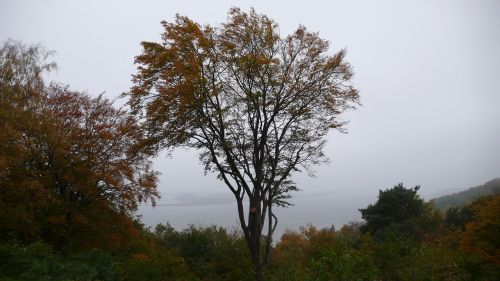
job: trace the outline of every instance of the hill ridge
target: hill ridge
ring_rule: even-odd
[[[442,209],[447,209],[451,207],[455,207],[462,206],[468,204],[478,198],[482,196],[488,196],[496,194],[500,194],[500,176],[487,182],[482,185],[471,187],[462,191],[461,191],[446,195],[437,197],[431,200],[437,208]]]

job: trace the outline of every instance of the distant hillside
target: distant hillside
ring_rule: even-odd
[[[500,178],[496,178],[482,185],[470,188],[466,190],[456,193],[449,195],[438,197],[432,200],[437,208],[442,209],[446,209],[452,207],[460,206],[465,205],[478,198],[482,196],[488,196],[496,194],[500,194]]]

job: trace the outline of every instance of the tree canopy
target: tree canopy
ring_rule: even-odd
[[[471,204],[474,214],[477,218],[467,223],[461,243],[461,248],[467,251],[476,253],[487,261],[495,263],[497,266],[500,265],[500,216],[500,195],[493,195],[495,196],[486,197],[478,199]]]
[[[398,228],[403,231],[411,231],[412,225],[415,222],[414,219],[419,218],[424,214],[425,208],[424,202],[417,193],[420,187],[416,186],[412,188],[405,188],[402,183],[400,183],[392,188],[384,191],[380,190],[379,193],[377,202],[373,205],[371,204],[364,209],[360,209],[362,217],[367,223],[361,229],[375,233],[378,231],[391,226]]]
[[[151,169],[151,164],[146,154],[134,148],[140,137],[137,121],[122,109],[115,108],[110,101],[102,96],[92,97],[86,94],[71,90],[65,85],[55,83],[45,84],[42,75],[56,66],[48,60],[50,53],[38,46],[27,47],[17,42],[9,41],[0,48],[0,203],[0,232],[2,236],[13,235],[27,240],[41,238],[61,249],[69,247],[72,240],[80,243],[74,247],[85,247],[100,244],[112,247],[120,244],[120,239],[129,239],[119,236],[120,230],[130,225],[129,217],[141,201],[156,199],[159,195],[156,189],[157,173]]]
[[[358,92],[351,84],[352,72],[351,67],[345,60],[345,49],[330,55],[328,42],[301,25],[293,34],[284,37],[280,36],[277,24],[271,19],[252,10],[247,13],[233,7],[229,12],[227,22],[218,27],[207,25],[203,26],[186,17],[178,15],[174,23],[162,22],[164,30],[161,42],[142,42],[143,53],[136,57],[137,72],[133,77],[134,85],[128,94],[129,104],[136,114],[141,117],[147,139],[143,144],[154,152],[163,149],[185,147],[197,149],[206,171],[215,173],[233,193],[238,204],[238,216],[255,264],[261,264],[260,245],[261,234],[267,218],[270,239],[277,220],[272,211],[272,206],[288,206],[289,191],[298,190],[290,177],[293,172],[301,170],[311,171],[313,165],[326,161],[323,151],[326,135],[330,129],[342,130],[345,123],[338,116],[358,102]],[[243,204],[244,198],[250,200],[246,217]]]

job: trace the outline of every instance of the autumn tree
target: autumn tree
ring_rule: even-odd
[[[9,41],[0,48],[0,224],[1,239],[11,235],[24,241],[40,237],[58,249],[72,247],[117,246],[126,236],[118,236],[122,228],[132,228],[131,214],[143,200],[155,200],[158,195],[156,188],[157,173],[151,169],[147,154],[133,148],[140,138],[138,123],[122,109],[115,108],[109,100],[101,96],[96,97],[70,90],[67,86],[55,83],[45,84],[42,75],[56,66],[48,60],[50,53],[38,46],[27,47],[17,42]]]
[[[496,264],[500,266],[500,195],[495,195],[478,199],[472,204],[473,211],[476,218],[468,223],[467,222],[461,243],[461,248],[468,252],[475,253],[486,261]]]
[[[176,16],[175,22],[162,22],[164,30],[161,42],[142,42],[143,53],[136,57],[137,72],[133,77],[134,85],[128,93],[129,103],[135,114],[143,119],[144,133],[148,140],[142,144],[154,153],[162,149],[173,149],[179,147],[193,148],[197,150],[206,171],[216,173],[219,179],[223,181],[235,196],[239,220],[255,267],[257,279],[261,278],[262,263],[268,260],[272,235],[277,223],[273,208],[277,206],[287,206],[291,191],[298,190],[291,178],[292,173],[303,170],[311,172],[311,167],[327,160],[323,152],[326,134],[332,129],[342,130],[345,123],[338,118],[340,114],[358,103],[358,91],[351,86],[352,69],[345,59],[345,49],[333,54],[329,53],[329,42],[302,26],[286,38],[280,36],[278,26],[273,20],[252,10],[247,13],[233,7],[229,12],[227,22],[218,27],[207,25],[203,26],[184,16]],[[265,254],[261,254],[262,233],[266,225],[267,229]],[[248,207],[243,206],[248,199]]]

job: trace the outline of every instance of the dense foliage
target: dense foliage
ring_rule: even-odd
[[[417,191],[419,190],[419,186],[412,188],[406,189],[401,183],[393,188],[383,191],[379,191],[378,201],[373,205],[370,204],[366,209],[360,209],[361,214],[366,223],[362,228],[365,231],[370,232],[376,235],[382,231],[388,230],[392,231],[396,230],[403,233],[409,234],[415,232],[415,223],[424,213],[424,201],[418,197]]]
[[[500,273],[499,252],[499,209],[500,195],[493,196],[479,199],[459,212],[467,212],[471,210],[472,214],[468,215],[463,227],[452,224],[429,204],[420,199],[415,188],[407,189],[400,185],[380,192],[378,201],[361,210],[367,220],[366,224],[352,223],[344,226],[338,231],[327,229],[319,230],[312,226],[304,227],[298,232],[285,233],[278,244],[274,247],[272,268],[268,273],[269,280],[496,280]],[[405,208],[414,210],[409,213]]]
[[[265,280],[448,280],[495,280],[500,272],[498,245],[498,222],[500,196],[481,199],[481,204],[474,204],[475,219],[469,222],[464,230],[446,226],[443,219],[433,231],[440,233],[424,240],[393,232],[382,240],[378,240],[368,233],[363,235],[358,222],[345,225],[338,231],[331,229],[318,229],[310,225],[297,231],[287,231],[273,248],[271,263],[264,273]],[[27,244],[9,240],[0,243],[0,280],[196,280],[253,280],[252,264],[247,253],[245,242],[241,233],[213,226],[199,227],[192,226],[179,232],[168,225],[158,225],[154,231],[146,229],[136,221],[134,225],[140,233],[138,237],[117,251],[112,251],[95,248],[89,251],[75,251],[63,254],[55,250],[52,245],[39,241]]]
[[[272,259],[264,274],[264,280],[409,280],[489,280],[494,281],[500,272],[499,234],[500,195],[480,198],[464,208],[464,212],[473,212],[463,227],[447,223],[447,218],[439,216],[434,212],[424,212],[420,215],[435,223],[430,226],[420,228],[421,236],[408,235],[407,229],[387,225],[383,237],[362,231],[364,223],[349,223],[336,232],[333,228],[319,229],[310,225],[299,230],[286,232],[272,249]],[[214,226],[200,227],[192,226],[181,231],[176,230],[169,225],[158,224],[154,230],[146,229],[136,220],[133,224],[139,235],[116,251],[96,247],[91,250],[75,250],[64,253],[56,250],[53,245],[40,241],[25,243],[10,239],[0,243],[0,280],[182,280],[253,280],[253,268],[242,233]]]
[[[55,67],[55,63],[47,63],[48,53],[40,47],[25,47],[19,43],[8,41],[0,50],[0,238],[6,239],[12,236],[25,242],[41,239],[61,251],[71,249],[90,249],[94,247],[118,248],[129,239],[138,236],[130,220],[130,216],[140,202],[148,200],[154,201],[158,194],[156,190],[157,173],[150,168],[151,163],[144,153],[133,148],[139,139],[137,122],[123,110],[115,108],[110,101],[101,96],[93,98],[86,94],[69,90],[67,86],[55,83],[46,84],[41,77],[45,72]]]

